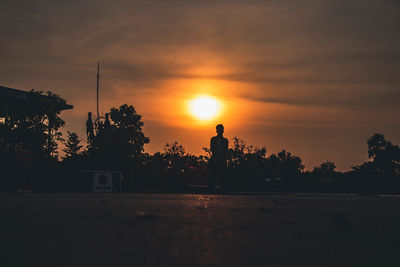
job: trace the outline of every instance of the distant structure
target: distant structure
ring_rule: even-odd
[[[96,89],[97,95],[97,119],[98,121],[100,117],[99,114],[99,87],[100,71],[99,63],[98,61],[97,68],[97,91]]]
[[[105,116],[100,116],[99,109],[99,96],[100,74],[100,64],[101,63],[97,62],[97,76],[96,97],[96,106],[97,118],[93,118],[92,116],[92,112],[88,112],[88,119],[86,123],[87,131],[88,143],[92,144],[94,138],[97,134],[103,127],[107,127],[110,126],[109,115],[108,113],[105,113]]]

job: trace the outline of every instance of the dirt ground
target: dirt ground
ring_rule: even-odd
[[[222,195],[188,194],[0,194],[0,266],[205,266],[209,265],[230,266],[400,266],[400,197],[380,196],[333,195]]]

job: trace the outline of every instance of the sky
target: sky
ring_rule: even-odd
[[[100,111],[103,115],[111,108],[127,103],[134,106],[143,117],[145,134],[151,139],[145,150],[150,153],[161,151],[167,142],[177,141],[185,146],[187,152],[198,155],[203,153],[202,147],[207,147],[211,136],[215,135],[215,124],[224,123],[225,136],[231,140],[235,135],[246,140],[247,144],[267,148],[267,154],[276,153],[284,149],[301,157],[308,170],[327,160],[334,161],[339,170],[346,170],[367,160],[367,139],[378,131],[395,143],[400,144],[400,0],[318,0],[232,0],[106,1],[102,0],[60,1],[37,1],[0,0],[0,30],[2,38],[0,45],[0,85],[25,90],[32,89],[55,92],[72,104],[75,109],[62,112],[66,124],[63,129],[76,132],[85,140],[85,122],[89,111],[96,112],[96,83],[97,61],[100,61]],[[199,121],[188,112],[188,102],[200,95],[208,95],[220,101],[221,109],[217,117],[206,121]]]

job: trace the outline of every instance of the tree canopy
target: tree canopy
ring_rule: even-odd
[[[130,105],[124,104],[117,108],[112,108],[109,113],[111,120],[109,123],[99,125],[97,131],[94,143],[94,147],[91,151],[97,162],[103,166],[107,166],[111,168],[125,168],[136,159],[140,158],[143,152],[145,144],[149,143],[149,138],[145,136],[143,129],[144,124],[141,115],[137,113],[134,107]]]
[[[80,154],[82,147],[83,149],[83,145],[80,144],[81,140],[80,142],[78,135],[74,132],[67,131],[68,136],[66,141],[65,144],[65,148],[62,150],[66,153],[65,154],[64,158],[71,158],[75,157]]]
[[[57,141],[61,140],[61,133],[59,130],[65,123],[60,115],[61,111],[58,107],[66,104],[66,101],[56,94],[49,91],[44,95],[42,91],[31,90],[28,96],[32,104],[20,109],[13,110],[7,113],[3,121],[0,121],[0,141],[3,153],[9,153],[19,148],[33,150],[37,156],[45,157],[57,155]]]

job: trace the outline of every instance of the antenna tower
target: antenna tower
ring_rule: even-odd
[[[98,61],[97,72],[97,120],[99,120],[99,63]]]

